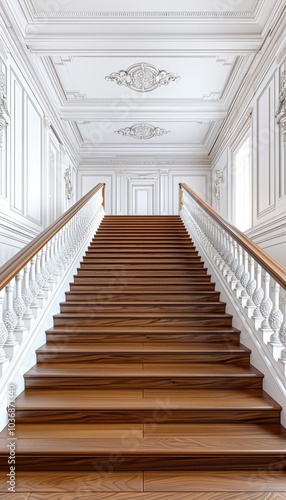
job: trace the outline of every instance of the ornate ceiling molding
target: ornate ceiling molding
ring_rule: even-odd
[[[139,124],[135,124],[130,127],[128,127],[115,131],[116,134],[119,134],[127,137],[131,137],[135,139],[146,140],[156,137],[162,136],[166,134],[170,133],[170,131],[144,123]]]
[[[33,0],[28,0],[28,8],[34,19],[49,18],[103,18],[114,19],[155,18],[179,18],[183,19],[212,18],[238,18],[242,19],[249,18],[255,18],[261,4],[261,0],[258,0],[253,10],[245,12],[239,11],[223,10],[228,7],[228,1],[216,0],[213,11],[156,11],[152,12],[144,11],[137,12],[131,11],[121,11],[117,12],[107,11],[104,12],[70,11],[48,10],[48,4],[46,11],[40,12],[36,10]]]
[[[152,91],[163,85],[166,86],[171,82],[180,80],[180,76],[177,76],[173,73],[169,73],[164,70],[160,70],[156,67],[148,63],[139,63],[131,66],[125,70],[119,70],[118,72],[114,72],[104,78],[107,81],[116,82],[120,86],[125,86],[135,91],[144,93]]]

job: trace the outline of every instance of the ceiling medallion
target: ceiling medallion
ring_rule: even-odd
[[[172,81],[180,80],[180,76],[176,76],[172,73],[168,73],[164,70],[160,70],[154,66],[147,63],[142,63],[138,64],[131,65],[126,71],[122,70],[112,73],[104,78],[108,81],[115,81],[120,86],[125,86],[137,92],[149,92],[154,90],[163,85],[168,85]]]
[[[145,140],[164,135],[170,133],[170,131],[144,123],[139,124],[135,124],[130,127],[128,127],[115,131],[115,133],[128,137],[131,137],[135,139]]]

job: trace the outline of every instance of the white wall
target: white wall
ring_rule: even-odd
[[[0,267],[4,263],[68,208],[69,204],[75,201],[76,195],[67,203],[65,199],[64,171],[70,164],[73,172],[73,180],[75,184],[75,164],[63,147],[59,139],[53,131],[53,124],[49,118],[44,106],[35,95],[28,80],[19,67],[18,62],[19,55],[10,46],[6,36],[7,51],[2,51],[0,58],[0,69],[3,73],[5,78],[5,92],[7,96],[7,105],[9,114],[7,127],[3,131],[2,145],[0,149]],[[0,40],[5,37],[0,28]]]
[[[175,167],[171,164],[163,167],[159,165],[155,166],[149,165],[145,161],[145,165],[140,167],[128,163],[128,159],[126,159],[124,169],[118,168],[110,162],[109,166],[98,165],[94,166],[81,166],[78,170],[78,197],[82,196],[98,183],[102,182],[106,182],[106,212],[110,214],[125,215],[133,213],[133,196],[136,196],[136,190],[150,190],[151,193],[150,202],[153,208],[152,214],[168,215],[178,214],[179,208],[179,182],[185,182],[198,192],[204,199],[211,200],[211,195],[210,191],[211,183],[211,172],[206,160],[204,165],[177,166]]]
[[[240,115],[227,135],[222,145],[213,160],[212,171],[213,193],[213,204],[223,216],[235,223],[233,201],[235,194],[235,186],[236,176],[240,174],[234,170],[234,154],[238,144],[247,133],[251,134],[252,148],[252,228],[245,233],[286,266],[286,243],[285,239],[286,229],[285,219],[286,213],[286,144],[283,145],[282,133],[277,121],[276,114],[279,104],[280,83],[282,71],[286,69],[286,61],[276,57],[271,59],[268,69],[265,73],[264,78],[259,82],[251,100],[244,102],[244,107],[240,107]],[[214,195],[214,187],[217,169],[223,172],[223,181],[220,187],[220,202],[219,207]]]

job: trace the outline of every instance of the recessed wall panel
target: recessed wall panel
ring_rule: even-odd
[[[13,82],[13,96],[12,117],[11,121],[13,129],[13,139],[12,148],[13,148],[11,160],[12,165],[11,166],[12,181],[11,186],[12,190],[11,195],[11,206],[23,214],[24,212],[24,158],[23,137],[24,120],[23,113],[23,88],[16,79]]]
[[[273,110],[275,109],[274,94],[274,83],[273,79],[266,87],[260,96],[257,102],[257,179],[258,183],[257,204],[257,209],[258,217],[269,211],[274,203],[275,169],[275,158],[274,154],[275,142],[275,126],[273,118]]]
[[[42,203],[42,193],[41,170],[42,148],[42,122],[41,117],[29,99],[27,99],[27,131],[26,172],[27,202],[27,216],[36,222],[41,223]]]

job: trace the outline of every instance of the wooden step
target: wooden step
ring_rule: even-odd
[[[0,496],[4,500],[51,500],[79,500],[79,490],[81,500],[92,500],[92,495],[97,500],[251,500],[286,500],[286,481],[285,472],[269,470],[249,471],[191,471],[143,471],[105,471],[101,470],[87,472],[33,471],[17,472],[17,482],[16,491],[21,492],[15,497]],[[7,496],[7,485],[4,480],[0,484],[0,490]]]
[[[113,266],[115,264],[127,264],[129,265],[148,264],[148,259],[146,256],[140,257],[139,255],[135,256],[131,259],[127,257],[122,256],[114,257],[111,259],[105,256],[102,257],[98,255],[96,256],[88,254],[83,257],[83,262],[86,262],[94,264],[108,264]],[[169,257],[161,256],[155,255],[157,256],[150,256],[149,260],[151,265],[155,265],[160,267],[162,263],[163,264],[187,265],[197,263],[202,259],[198,256],[189,256],[187,257],[183,256],[175,258],[176,257]]]
[[[242,429],[238,425],[249,424],[249,434],[251,434],[251,425],[279,424],[281,408],[276,402],[261,390],[244,389],[228,390],[216,390],[204,389],[198,390],[152,390],[126,389],[108,390],[82,388],[76,389],[47,388],[43,391],[33,387],[33,389],[27,389],[17,398],[16,411],[17,425],[28,423],[34,424],[95,424],[102,426],[135,424],[142,426],[140,430],[147,436],[160,437],[167,437],[171,435],[182,438],[191,436],[201,426],[200,431],[215,437],[217,427],[227,424],[237,425],[237,432],[233,434],[238,436]],[[105,431],[108,438],[108,427]],[[88,428],[81,431],[87,433]],[[92,431],[88,434],[92,437]]]
[[[145,292],[145,290],[153,291],[153,293],[165,291],[168,289],[173,292],[174,291],[186,292],[195,291],[211,291],[215,289],[215,284],[210,282],[202,282],[193,280],[191,283],[180,284],[166,283],[153,283],[152,281],[138,284],[134,283],[129,283],[128,285],[118,279],[114,279],[101,284],[96,281],[89,283],[78,282],[76,283],[70,283],[70,290],[73,291],[81,290],[83,291],[100,292],[104,293],[112,288],[112,293],[114,290],[129,291],[141,291]]]
[[[17,441],[17,467],[19,471],[28,470],[38,471],[47,469],[51,471],[56,470],[94,470],[95,465],[102,467],[110,466],[113,457],[113,471],[133,470],[174,471],[174,463],[177,470],[225,470],[226,466],[230,470],[245,470],[266,469],[279,470],[286,468],[286,459],[285,455],[286,437],[285,432],[277,434],[269,429],[265,428],[263,435],[259,434],[259,439],[255,436],[246,435],[232,436],[225,435],[225,426],[221,426],[221,431],[214,436],[194,433],[191,437],[150,437],[136,438],[136,446],[130,446],[130,439],[114,438],[86,438],[78,437],[68,438],[23,438]],[[6,464],[7,456],[3,456],[1,465]],[[2,447],[7,442],[2,438]]]
[[[147,285],[152,286],[155,280],[150,276],[145,277],[139,276],[130,276],[127,274],[121,273],[108,275],[104,277],[95,277],[87,273],[87,275],[78,274],[74,276],[74,284],[87,284],[91,283],[106,285],[108,284],[108,280],[112,280],[115,282],[120,280],[120,284],[132,285],[136,284],[141,285]],[[193,275],[181,277],[173,277],[159,276],[154,273],[154,277],[157,285],[175,285],[179,286],[181,285],[197,283],[202,284],[211,282],[211,276],[203,272],[199,272]]]
[[[79,290],[76,292],[69,291],[65,293],[66,301],[83,302],[81,301],[92,303],[103,300],[106,304],[110,301],[120,303],[121,301],[126,302],[139,301],[142,303],[152,301],[153,303],[156,301],[167,303],[181,302],[182,303],[187,304],[194,301],[205,302],[219,301],[220,295],[219,291],[188,291],[190,292],[170,291],[166,290],[158,292],[153,292],[149,290],[141,291],[139,292],[127,290],[128,291],[112,290],[108,289],[100,292],[91,292]]]
[[[158,344],[141,344],[135,343],[126,345],[118,344],[108,344],[94,342],[94,344],[82,345],[69,343],[61,348],[58,346],[47,344],[36,350],[38,364],[44,362],[55,363],[89,363],[93,362],[97,364],[112,363],[118,364],[133,363],[155,363],[159,364],[170,363],[227,363],[244,364],[249,363],[250,350],[241,345],[233,345],[216,343],[211,345],[201,344],[175,344],[171,343],[165,344],[162,343]]]
[[[149,327],[178,326],[213,326],[217,328],[231,326],[232,322],[232,316],[225,313],[204,313],[203,316],[200,312],[192,313],[174,313],[163,312],[145,313],[144,316],[139,312],[116,312],[112,313],[108,312],[89,312],[61,313],[53,316],[55,327],[68,326],[76,327],[87,326],[91,327],[95,326],[112,327],[135,327],[139,324],[141,328]]]
[[[165,313],[191,312],[212,313],[225,313],[225,303],[216,301],[217,302],[201,302],[197,301],[193,302],[171,302],[167,303],[163,302],[152,302],[147,301],[143,302],[139,301],[123,301],[119,302],[115,301],[111,302],[99,301],[94,302],[92,301],[69,301],[60,303],[60,313],[85,312],[101,312],[105,311],[111,313],[118,312],[126,312],[127,310],[131,313],[135,312],[147,314],[150,312]]]
[[[95,259],[88,259],[90,260],[85,260],[80,263],[80,268],[83,269],[106,270],[110,271],[112,269],[112,271],[126,271],[130,270],[137,271],[145,271],[149,272],[154,271],[158,272],[171,271],[178,271],[178,273],[191,272],[194,270],[205,270],[204,264],[201,260],[193,259],[190,260],[187,266],[183,263],[183,265],[177,262],[169,263],[162,262],[158,267],[158,263],[151,261],[147,260],[142,263],[129,262],[121,263],[114,263],[114,258],[112,261],[112,268],[109,261],[104,262],[106,263],[99,262]]]
[[[140,278],[145,277],[152,278],[171,278],[179,280],[186,278],[191,278],[195,276],[207,276],[211,277],[207,274],[207,269],[197,268],[189,269],[180,271],[178,270],[144,270],[122,269],[116,270],[110,269],[100,270],[94,269],[89,265],[86,264],[81,266],[77,271],[77,276],[86,277],[121,277],[125,276],[129,278],[132,277],[136,277]]]
[[[86,324],[79,327],[72,326],[51,328],[46,331],[46,335],[47,341],[56,343],[65,344],[69,342],[76,343],[88,343],[96,341],[99,342],[124,343],[133,342],[155,342],[200,343],[204,342],[211,343],[216,342],[235,343],[239,343],[240,331],[232,327],[228,328],[224,327],[217,328],[213,325],[209,327],[193,327],[177,326],[175,329],[169,326],[165,327],[128,327],[88,327]]]
[[[86,365],[53,363],[52,366],[46,363],[41,363],[33,367],[24,375],[26,388],[83,388],[122,389],[155,388],[159,389],[174,388],[187,388],[200,389],[205,388],[222,389],[226,387],[234,389],[246,387],[250,389],[258,389],[262,387],[263,374],[251,366],[247,367],[228,364],[215,365],[197,364],[177,365],[173,368],[172,363],[166,364],[160,368],[156,365],[148,364],[131,366],[130,364],[123,367],[108,367],[84,363]]]

